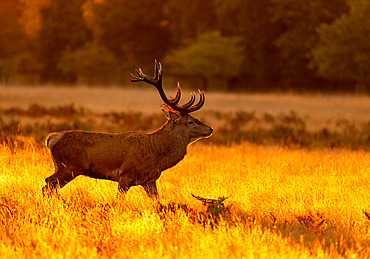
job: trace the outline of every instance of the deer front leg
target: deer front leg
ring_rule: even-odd
[[[153,182],[147,182],[144,184],[142,186],[149,196],[150,197],[154,197],[158,198],[158,192],[157,188],[156,181],[151,181]]]
[[[131,186],[133,186],[134,180],[134,178],[130,175],[132,174],[127,173],[121,169],[120,172],[119,181],[118,179],[119,184],[118,187],[119,195],[125,195]]]
[[[53,175],[45,179],[46,184],[42,189],[44,195],[53,192],[55,192],[57,188],[61,188],[67,184],[69,182],[75,178],[75,176],[72,171],[67,168],[63,163],[60,163],[57,168],[58,168]]]

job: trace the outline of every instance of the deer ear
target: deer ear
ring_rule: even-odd
[[[166,116],[166,117],[170,119],[174,122],[178,122],[180,119],[180,115],[177,113],[172,112],[168,110],[162,109],[162,111]]]

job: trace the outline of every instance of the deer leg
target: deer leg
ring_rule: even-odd
[[[158,197],[158,193],[157,186],[155,181],[151,181],[153,182],[148,182],[142,185],[142,186],[149,196],[150,197]]]
[[[118,182],[119,182],[118,190],[120,195],[122,195],[126,194],[129,189],[133,184],[134,181],[129,177],[126,175],[124,175],[120,177]]]
[[[72,171],[67,168],[62,162],[57,168],[58,168],[54,174],[49,177],[45,179],[46,184],[42,189],[42,190],[44,194],[51,191],[55,191],[57,188],[61,188],[67,184],[69,182],[74,179],[76,175],[74,175]]]
[[[126,186],[122,186],[119,182],[118,189],[119,193],[122,194],[126,194],[130,187]]]

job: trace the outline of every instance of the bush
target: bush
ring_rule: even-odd
[[[58,65],[61,70],[65,73],[71,73],[76,74],[78,83],[83,84],[91,84],[112,83],[112,78],[116,77],[119,63],[118,58],[115,57],[114,54],[104,47],[97,45],[93,43],[88,43],[83,47],[72,52],[67,51],[63,54],[61,59]]]

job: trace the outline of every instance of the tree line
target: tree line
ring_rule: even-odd
[[[221,0],[71,0],[0,0],[0,79],[3,84],[77,83],[82,84],[127,84],[128,73],[138,66],[151,71],[155,57],[164,63],[166,74],[200,84],[202,88],[213,89],[257,91],[274,90],[295,90],[352,91],[369,92],[370,85],[370,0],[362,0]]]

